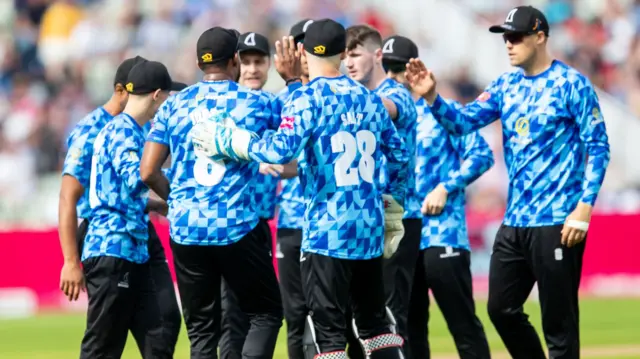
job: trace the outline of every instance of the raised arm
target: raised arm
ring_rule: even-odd
[[[413,91],[423,97],[431,107],[431,111],[436,120],[449,132],[458,135],[463,135],[476,131],[500,118],[502,98],[501,92],[502,80],[500,78],[487,87],[483,93],[474,101],[461,108],[456,108],[450,105],[441,97],[436,93],[436,81],[434,76],[424,65],[420,60],[412,59],[408,65],[406,75]]]

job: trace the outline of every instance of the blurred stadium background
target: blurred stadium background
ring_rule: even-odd
[[[122,59],[136,55],[164,62],[176,80],[194,84],[201,76],[194,64],[195,40],[203,30],[216,25],[263,33],[273,41],[287,33],[290,25],[303,18],[334,18],[346,26],[364,22],[377,27],[384,36],[399,34],[410,37],[419,44],[421,58],[436,72],[442,94],[465,102],[474,99],[491,80],[509,68],[502,41],[485,30],[490,23],[501,22],[507,11],[515,5],[529,4],[542,8],[552,26],[550,41],[554,56],[581,70],[598,88],[611,143],[611,163],[596,208],[589,236],[582,283],[584,344],[588,346],[635,344],[639,346],[623,349],[619,356],[640,358],[640,300],[640,267],[636,258],[640,250],[640,41],[640,0],[334,0],[0,0],[0,274],[0,358],[67,358],[75,355],[83,328],[82,314],[59,314],[83,309],[87,302],[68,304],[57,288],[61,263],[56,226],[59,182],[68,133],[84,115],[110,97],[114,71]],[[501,220],[506,198],[507,176],[502,154],[502,138],[499,122],[482,131],[496,155],[496,165],[468,190],[468,222],[473,248],[474,287],[480,299],[486,291],[486,277],[493,236]],[[443,322],[436,316],[434,325],[435,351],[445,353],[454,350]],[[273,70],[266,89],[278,91],[284,84]],[[501,348],[489,322],[485,321],[494,348]],[[615,357],[606,353],[599,356],[596,349],[587,357]],[[186,339],[181,339],[181,356],[186,354]],[[536,325],[539,320],[536,307],[531,307]],[[278,358],[286,356],[280,344]],[[484,314],[484,304],[479,301],[479,312]],[[55,315],[41,313],[54,310]],[[35,346],[33,336],[40,338]]]

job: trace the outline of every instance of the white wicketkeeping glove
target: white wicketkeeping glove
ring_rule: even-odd
[[[385,258],[390,258],[397,250],[405,232],[402,220],[403,219],[404,209],[391,195],[383,194],[383,198],[385,213],[385,232],[384,255]]]
[[[218,122],[206,121],[202,121],[195,124],[190,131],[191,137],[195,150],[215,160],[219,160],[225,157],[238,161],[249,160],[248,150],[251,139],[258,137],[254,133],[234,126],[229,126]]]

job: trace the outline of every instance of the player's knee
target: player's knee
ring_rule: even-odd
[[[521,308],[511,308],[504,306],[501,302],[489,300],[487,307],[487,312],[492,322],[495,326],[499,326],[517,319],[522,313]]]

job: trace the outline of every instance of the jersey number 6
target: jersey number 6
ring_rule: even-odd
[[[344,154],[335,161],[335,173],[336,185],[340,187],[360,184],[361,180],[369,183],[373,183],[375,167],[375,161],[373,157],[376,147],[376,139],[374,134],[368,130],[361,130],[356,133],[354,137],[351,133],[344,131],[339,131],[331,137],[331,145],[333,153],[339,153],[344,152]],[[351,168],[351,166],[359,152],[360,156],[357,168]]]

